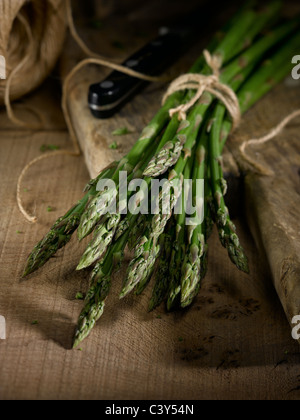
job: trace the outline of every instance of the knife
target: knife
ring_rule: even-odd
[[[199,21],[200,11],[196,10],[193,15],[183,19],[185,23],[176,26],[162,27],[159,31],[158,37],[145,46],[126,60],[122,65],[128,68],[152,76],[158,76],[176,60],[182,53],[183,47],[190,44],[197,39],[197,30],[199,27]],[[88,99],[89,107],[94,117],[101,119],[106,119],[111,117],[116,113],[136,94],[149,83],[144,81],[117,71],[113,71],[104,81],[91,85],[89,89]],[[201,10],[201,14],[207,15],[207,11],[202,5]]]

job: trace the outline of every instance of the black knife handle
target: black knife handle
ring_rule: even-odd
[[[128,101],[136,94],[139,89],[147,84],[147,82],[114,70],[107,79],[101,82],[90,86],[88,100],[91,111],[94,116],[102,119],[111,117]],[[123,63],[124,66],[136,71],[142,73],[152,76],[157,76],[166,68],[170,65],[175,58],[180,54],[183,37],[180,32],[172,32],[165,29],[165,33],[161,35],[132,56]]]

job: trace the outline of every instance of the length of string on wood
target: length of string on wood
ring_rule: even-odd
[[[151,82],[162,82],[169,81],[169,78],[165,77],[157,77],[144,74],[133,70],[129,68],[117,63],[121,60],[109,59],[90,50],[81,38],[78,33],[75,26],[73,17],[72,10],[71,0],[66,0],[67,10],[67,19],[70,32],[73,38],[78,45],[81,49],[89,58],[83,61],[84,65],[91,64],[95,64],[109,68],[139,79]],[[73,74],[79,70],[75,67],[73,71]]]
[[[19,177],[17,184],[17,201],[18,207],[20,211],[23,215],[26,220],[30,223],[36,223],[37,221],[37,217],[29,214],[24,207],[22,200],[21,189],[22,183],[25,176],[28,171],[32,166],[45,159],[48,159],[52,157],[65,155],[66,156],[78,156],[78,153],[70,151],[64,150],[66,151],[63,150],[59,151],[47,153],[38,157],[30,162],[23,170],[20,176]]]
[[[235,130],[240,123],[241,117],[240,105],[237,97],[234,91],[228,86],[220,82],[220,74],[222,62],[218,56],[210,54],[206,49],[203,54],[208,65],[212,71],[211,75],[194,74],[192,73],[183,75],[176,79],[170,86],[163,99],[163,104],[165,103],[169,96],[178,91],[191,90],[196,90],[195,94],[189,102],[170,110],[170,115],[171,119],[177,113],[179,120],[185,120],[188,112],[201,98],[204,93],[208,92],[217,97],[224,104],[232,118],[233,124],[232,130]]]
[[[293,112],[289,115],[266,135],[260,138],[248,140],[243,143],[240,147],[240,152],[242,157],[257,173],[261,175],[270,176],[274,175],[274,172],[264,167],[258,163],[246,153],[246,149],[250,146],[255,145],[262,145],[267,143],[272,140],[281,133],[286,126],[297,117],[300,117],[300,109]]]

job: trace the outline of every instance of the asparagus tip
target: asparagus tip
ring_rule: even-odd
[[[154,312],[153,311],[155,308],[154,304],[151,300],[148,307],[148,313]]]
[[[89,265],[86,264],[86,261],[80,261],[77,267],[76,266],[76,271],[80,271],[84,269],[88,268]]]
[[[246,274],[250,275],[250,271],[249,264],[247,258],[245,258],[245,260],[241,262],[238,266],[239,269]]]
[[[172,299],[168,299],[167,304],[167,311],[170,312],[173,310],[175,305],[174,306],[174,301]]]
[[[37,270],[32,267],[33,266],[27,265],[25,268],[21,278],[23,279],[27,277],[35,271]]]
[[[122,289],[122,291],[119,296],[119,298],[120,300],[124,299],[127,294],[124,289],[123,291]]]
[[[80,338],[78,338],[75,336],[73,343],[72,349],[73,347],[74,351],[79,345],[82,341]]]

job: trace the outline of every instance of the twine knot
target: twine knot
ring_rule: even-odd
[[[217,55],[212,55],[209,51],[204,50],[204,55],[206,62],[212,71],[212,75],[195,74],[191,73],[180,76],[170,85],[163,99],[163,104],[165,104],[168,98],[175,92],[187,90],[196,90],[195,94],[188,103],[179,106],[170,110],[169,114],[171,118],[178,113],[178,120],[186,120],[188,111],[200,100],[205,92],[208,92],[218,98],[225,106],[231,116],[233,123],[233,131],[237,128],[241,120],[241,113],[238,99],[235,93],[231,88],[220,81],[222,63],[222,59]]]

